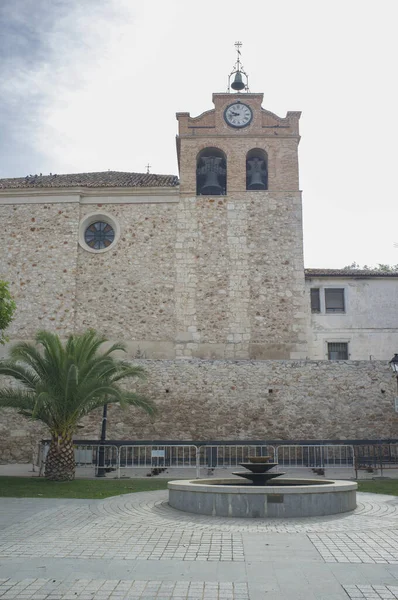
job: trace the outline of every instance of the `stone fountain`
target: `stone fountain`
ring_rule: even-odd
[[[244,472],[235,472],[232,474],[251,481],[253,485],[263,486],[268,484],[268,482],[277,477],[286,474],[281,472],[268,473],[271,469],[277,466],[277,463],[270,462],[270,456],[265,456],[261,457],[249,457],[249,462],[245,463],[238,463],[248,471]]]
[[[281,472],[270,472],[278,463],[269,462],[270,457],[249,457],[249,462],[239,464],[248,470],[234,473],[239,478],[182,480],[169,482],[169,505],[175,508],[187,512],[213,516],[247,518],[324,516],[352,511],[356,508],[356,496],[357,484],[349,481],[341,481],[289,478],[276,479],[286,474]]]

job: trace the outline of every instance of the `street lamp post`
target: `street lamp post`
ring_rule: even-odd
[[[389,363],[391,367],[392,370],[396,376],[397,386],[397,395],[395,399],[395,409],[397,413],[398,411],[398,353],[395,353],[393,357]]]
[[[397,377],[397,386],[398,384],[398,354],[397,352],[389,362],[391,368]]]
[[[98,460],[98,465],[96,475],[96,477],[106,477],[105,460],[105,446],[104,446],[106,438],[107,416],[107,404],[104,404],[103,410],[102,423],[101,435],[100,442]]]

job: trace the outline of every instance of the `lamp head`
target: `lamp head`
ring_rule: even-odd
[[[390,366],[394,373],[398,375],[398,354],[397,352],[389,362]]]

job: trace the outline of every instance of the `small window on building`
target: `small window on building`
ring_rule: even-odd
[[[340,313],[345,312],[344,288],[325,288],[325,309],[326,313]]]
[[[348,360],[348,343],[332,342],[334,343],[328,343],[328,360]]]
[[[311,296],[311,312],[314,313],[319,313],[320,311],[320,289],[318,288],[311,288],[310,292]]]

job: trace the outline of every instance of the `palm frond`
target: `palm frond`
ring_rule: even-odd
[[[67,402],[67,399],[75,394],[78,387],[79,377],[79,372],[77,367],[75,364],[71,364],[68,369],[66,376],[65,389],[65,402]]]
[[[115,382],[119,381],[122,379],[134,377],[136,378],[145,379],[146,375],[144,368],[140,366],[130,364],[121,360],[118,365],[118,373],[112,376],[112,381]]]
[[[66,357],[65,350],[63,347],[59,336],[51,332],[40,330],[35,337],[36,342],[44,348],[44,359],[47,366],[47,371],[52,372],[56,371],[61,372],[65,362]]]
[[[109,385],[101,385],[103,386],[98,386],[85,396],[82,400],[83,405],[87,402],[89,402],[96,398],[100,400],[104,404],[106,403],[121,402],[123,398],[123,392],[117,386]]]
[[[117,350],[126,351],[123,343],[114,343],[102,353],[101,346],[107,340],[92,329],[82,334],[70,336],[64,346],[56,334],[45,331],[39,331],[36,336],[36,345],[24,342],[18,343],[10,351],[10,360],[0,362],[0,374],[10,376],[23,385],[19,388],[4,388],[0,394],[0,406],[11,406],[20,410],[26,415],[43,421],[54,434],[75,430],[80,419],[94,409],[107,403],[120,403],[122,407],[134,405],[144,410],[151,415],[155,414],[154,404],[149,400],[119,387],[118,382],[133,377],[142,378],[146,375],[144,369],[111,356]]]
[[[147,397],[141,396],[131,392],[125,392],[123,395],[123,402],[121,402],[121,405],[132,406],[144,409],[150,416],[155,416],[157,413],[157,408],[153,402],[149,399]]]
[[[0,375],[11,377],[23,384],[28,389],[34,390],[36,385],[40,379],[35,371],[28,365],[19,364],[9,360],[5,360],[0,362]]]
[[[106,342],[106,338],[91,329],[81,335],[71,336],[73,339],[73,355],[77,363],[82,366],[88,363],[95,358],[102,344]],[[66,350],[69,356],[68,347],[67,346]]]
[[[28,418],[32,419],[32,411],[30,411],[26,409],[19,409],[18,412],[18,414],[22,415]]]
[[[34,370],[38,377],[43,378],[47,375],[47,370],[44,358],[36,346],[28,342],[19,342],[12,347],[9,353],[11,361],[19,362],[27,365]]]
[[[0,388],[0,407],[8,407],[12,408],[21,409],[33,410],[35,403],[35,394],[27,391],[23,389],[14,388],[10,387]]]
[[[103,356],[111,356],[109,355],[116,351],[121,351],[125,353],[127,350],[126,351],[126,346],[124,343],[120,342],[119,343],[115,343],[110,346],[103,354]]]
[[[123,403],[123,392],[115,386],[109,385],[104,385],[100,387],[98,386],[92,386],[92,390],[87,390],[86,396],[82,397],[79,403],[75,408],[75,412],[71,414],[71,419],[75,422],[93,410],[104,405],[105,403],[109,404],[114,403]]]

